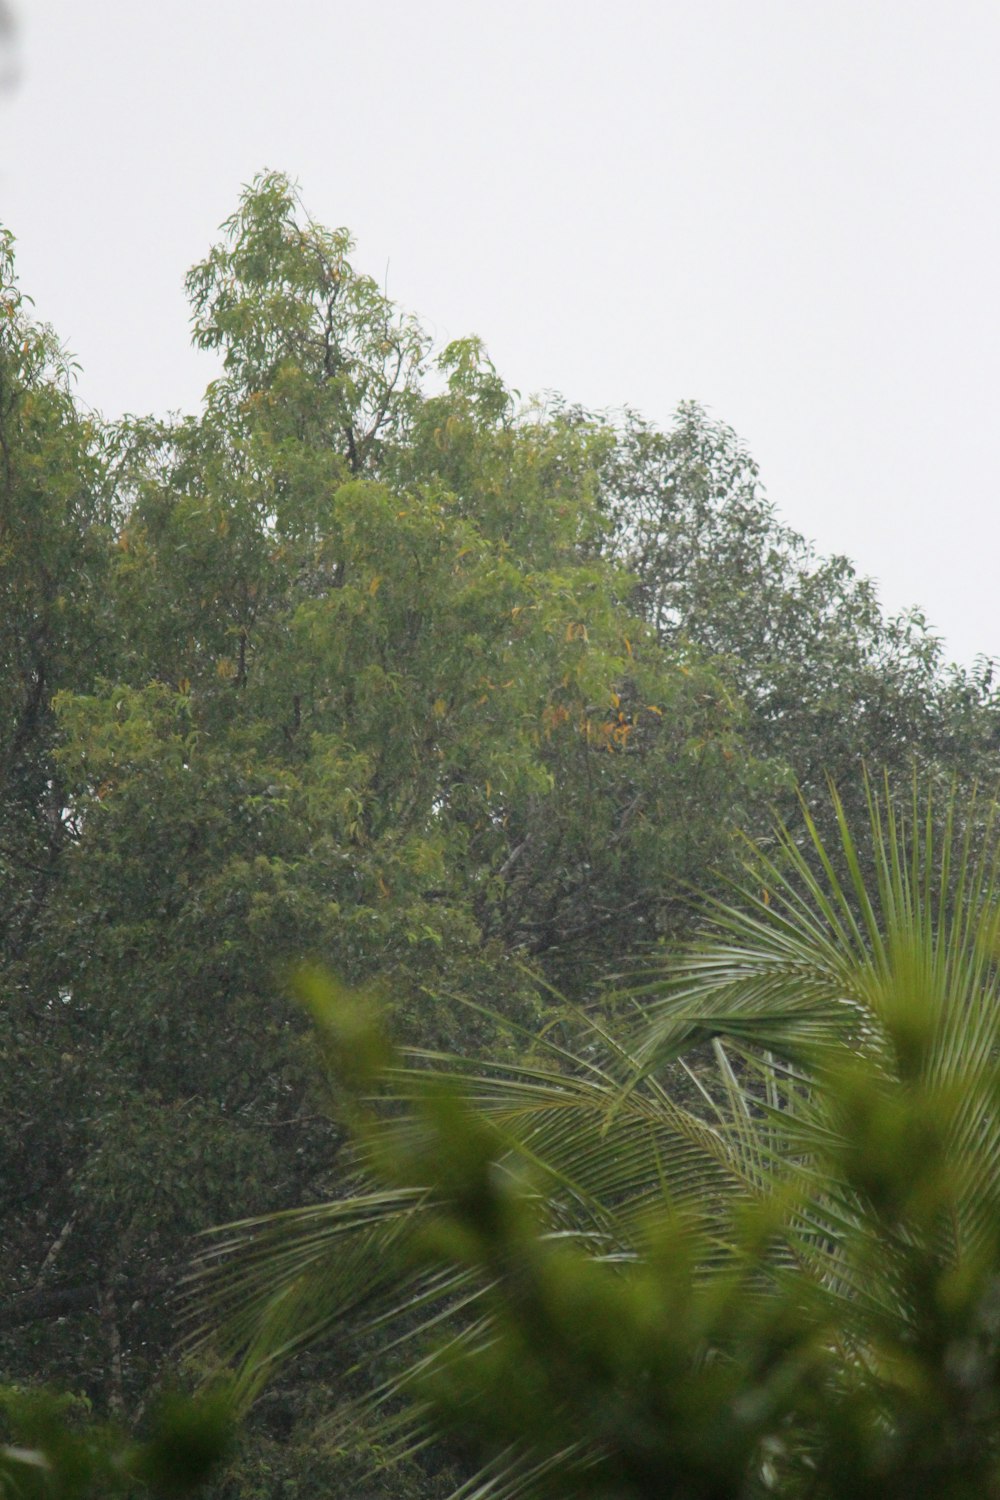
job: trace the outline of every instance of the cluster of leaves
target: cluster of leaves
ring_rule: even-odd
[[[808,805],[822,813],[831,780],[858,828],[866,817],[859,761],[907,780],[915,764],[924,780],[991,777],[998,739],[995,714],[982,712],[993,696],[993,662],[982,657],[971,672],[946,665],[941,644],[918,609],[888,618],[881,610],[874,584],[842,556],[822,557],[798,534],[780,521],[762,488],[756,465],[736,435],[690,403],[680,407],[673,427],[664,433],[629,412],[602,466],[603,502],[614,528],[611,549],[636,579],[635,603],[667,647],[695,641],[729,670],[734,688],[750,706],[744,731],[756,754],[776,758],[794,771],[796,786]],[[784,817],[796,817],[795,796],[781,800]]]
[[[91,1500],[96,1497],[153,1495],[180,1500],[203,1486],[229,1455],[233,1437],[232,1407],[225,1395],[162,1398],[144,1439],[130,1439],[115,1425],[94,1421],[85,1400],[7,1387],[0,1391],[0,1496],[12,1500]]]

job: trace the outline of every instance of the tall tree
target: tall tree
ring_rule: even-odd
[[[45,678],[46,742],[26,760],[43,798],[59,787],[58,852],[23,965],[32,986],[10,1015],[24,1069],[6,1097],[4,1126],[23,1163],[44,1162],[17,1214],[0,1345],[10,1379],[46,1374],[105,1408],[135,1415],[173,1362],[174,1313],[165,1291],[183,1273],[196,1231],[240,1212],[288,1208],[346,1187],[342,1130],[325,1115],[307,1025],[288,1004],[284,970],[309,954],[349,981],[381,984],[401,1033],[426,1046],[512,1046],[481,1013],[440,1003],[447,991],[533,1025],[541,1006],[536,979],[556,979],[580,999],[634,941],[678,929],[678,878],[697,880],[730,849],[737,811],[759,774],[740,746],[738,712],[710,667],[662,650],[619,602],[620,579],[600,554],[597,454],[607,434],[536,409],[519,414],[474,340],[444,352],[444,388],[427,397],[416,387],[424,340],[347,261],[347,239],[310,223],[285,180],[267,176],[248,189],[216,248],[191,277],[198,338],[223,347],[226,368],[194,418],[126,423],[105,434],[97,495],[113,491],[85,594],[105,634],[68,631],[81,671]],[[309,1422],[313,1403],[298,1386],[293,1404],[265,1409],[242,1469],[245,1485]],[[83,591],[80,550],[61,532],[52,590]],[[47,1092],[29,1127],[22,1116],[26,1076]]]
[[[59,1149],[77,1105],[62,1046],[65,1013],[49,919],[74,827],[73,799],[59,764],[54,696],[61,691],[88,691],[110,650],[114,629],[108,601],[110,539],[114,520],[98,430],[79,410],[72,394],[72,364],[50,329],[36,322],[14,276],[13,237],[0,233],[0,869],[5,895],[0,923],[0,1055],[0,1131],[4,1169],[0,1183],[0,1210],[4,1225],[6,1291],[20,1291],[55,1314],[73,1303],[51,1298],[49,1281],[76,1221],[72,1161]],[[45,1368],[44,1351],[25,1360],[28,1369]],[[0,1350],[9,1355],[13,1345],[0,1333]]]
[[[13,237],[0,232],[0,662],[0,870],[6,891],[0,941],[11,958],[27,949],[64,835],[64,796],[51,759],[54,725],[50,702],[55,691],[87,686],[107,632],[104,590],[107,570],[107,542],[112,516],[104,481],[96,431],[77,409],[71,392],[72,364],[49,328],[34,322],[14,276]]]
[[[862,827],[865,814],[859,766],[894,773],[992,778],[1000,725],[991,662],[982,659],[971,672],[945,665],[941,642],[916,609],[891,618],[881,610],[875,585],[842,556],[825,558],[779,519],[763,492],[757,467],[733,431],[688,403],[665,432],[630,414],[605,456],[603,503],[613,527],[613,552],[636,576],[635,603],[668,648],[687,641],[706,649],[724,668],[747,706],[746,736],[756,753],[785,762],[809,804],[823,808],[828,777],[848,802],[854,821]]]
[[[370,471],[386,442],[401,433],[429,343],[417,324],[400,313],[369,276],[356,272],[349,259],[355,245],[347,229],[327,230],[307,216],[290,181],[281,173],[260,174],[242,196],[239,208],[223,226],[224,237],[186,277],[193,310],[193,338],[200,347],[223,351],[225,373],[211,393],[234,429],[251,412],[263,441],[302,440],[310,434],[317,449],[340,451],[353,475]]]

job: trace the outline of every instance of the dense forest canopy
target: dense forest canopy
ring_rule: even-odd
[[[224,361],[197,414],[104,422],[76,400],[71,362],[16,283],[12,235],[0,240],[0,865],[6,897],[0,917],[0,1117],[4,1276],[0,1309],[0,1375],[6,1383],[50,1382],[132,1422],[178,1373],[176,1287],[199,1230],[347,1192],[356,1167],[328,1102],[308,1024],[288,999],[288,973],[303,958],[381,994],[395,1035],[412,1046],[512,1056],[511,1026],[543,1031],[565,1002],[601,1008],[610,977],[655,966],[697,927],[702,896],[727,889],[750,839],[769,840],[776,813],[801,830],[799,791],[823,827],[831,782],[850,822],[866,814],[864,775],[960,787],[994,780],[1000,718],[990,662],[952,668],[919,612],[887,619],[872,584],[841,558],[820,558],[769,506],[753,461],[731,430],[688,402],[663,430],[632,413],[593,413],[557,400],[521,404],[474,337],[437,350],[353,262],[351,236],[313,223],[286,178],[266,174],[246,189],[216,244],[188,276],[194,338]],[[438,1451],[387,1478],[315,1436],[346,1354],[335,1348],[285,1373],[259,1407],[221,1494],[444,1494],[454,1459]]]

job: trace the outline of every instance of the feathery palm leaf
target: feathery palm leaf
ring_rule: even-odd
[[[533,1038],[535,1059],[521,1064],[480,1063],[413,1047],[383,1072],[385,1095],[395,1106],[413,1104],[426,1093],[429,1078],[461,1095],[501,1133],[508,1146],[506,1170],[531,1176],[550,1234],[571,1238],[599,1259],[628,1260],[637,1253],[636,1231],[646,1214],[664,1203],[722,1206],[755,1190],[761,1167],[744,1134],[723,1119],[710,1121],[674,1102],[659,1080],[647,1077],[622,1100],[621,1085],[637,1063],[593,1022],[578,1013],[575,1049],[546,1036]],[[410,1349],[399,1370],[374,1392],[375,1405],[396,1396],[409,1381],[418,1350],[429,1334],[466,1339],[485,1285],[464,1268],[430,1273],[412,1262],[412,1241],[440,1203],[430,1182],[425,1190],[406,1187],[362,1192],[328,1203],[235,1224],[217,1233],[197,1268],[191,1341],[238,1360],[245,1394],[250,1398],[280,1363],[317,1340],[352,1330],[377,1337],[384,1352],[397,1343]],[[387,1155],[419,1152],[424,1126],[418,1111],[371,1113],[358,1149],[360,1168],[374,1169]]]
[[[996,1110],[995,1073],[1000,1046],[1000,980],[996,960],[1000,884],[993,810],[966,809],[960,825],[953,801],[937,819],[929,802],[921,812],[916,796],[908,820],[887,799],[882,806],[870,795],[873,878],[865,875],[861,855],[835,798],[841,841],[835,852],[825,848],[808,813],[804,846],[781,831],[776,856],[754,860],[753,877],[730,902],[712,907],[715,933],[677,962],[667,976],[644,987],[646,1017],[637,1052],[648,1072],[707,1032],[724,1036],[745,1097],[753,1098],[754,1127],[773,1172],[795,1172],[812,1193],[811,1213],[796,1237],[798,1252],[811,1258],[826,1286],[840,1282],[854,1297],[891,1301],[892,1258],[883,1256],[882,1286],[842,1264],[836,1245],[867,1222],[857,1191],[831,1177],[828,1164],[844,1129],[822,1080],[852,1060],[878,1075],[887,1091],[917,1092],[947,1135],[945,1150],[956,1199],[950,1222],[939,1226],[941,1253],[951,1260],[972,1253],[992,1235],[1000,1208],[1000,1118]],[[885,1226],[872,1219],[870,1234],[882,1237]]]

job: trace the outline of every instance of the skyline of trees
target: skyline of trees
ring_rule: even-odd
[[[200,1231],[231,1218],[288,1208],[346,1190],[353,1170],[344,1131],[330,1116],[311,1029],[289,1000],[289,972],[304,958],[383,994],[394,1033],[409,1045],[513,1059],[510,1025],[537,1031],[560,1023],[552,993],[601,1013],[621,972],[653,968],[698,928],[703,897],[725,890],[749,840],[769,841],[775,810],[796,826],[799,788],[822,821],[829,774],[855,827],[866,807],[861,764],[902,784],[993,784],[1000,720],[990,664],[952,669],[919,615],[886,620],[871,586],[843,559],[820,559],[776,516],[736,435],[689,403],[666,431],[555,402],[521,407],[474,337],[432,355],[427,337],[352,265],[349,235],[313,224],[283,176],[257,178],[188,282],[196,339],[223,352],[224,369],[195,415],[104,423],[79,408],[65,355],[17,288],[11,236],[0,241],[0,870],[6,891],[1,934],[0,1210],[7,1256],[0,1306],[0,1371],[7,1382],[51,1381],[113,1416],[135,1420],[176,1369],[174,1288]],[[318,1356],[255,1416],[244,1442],[239,1493],[253,1493],[270,1463],[301,1488],[322,1472],[313,1420],[332,1390],[336,1358]]]

